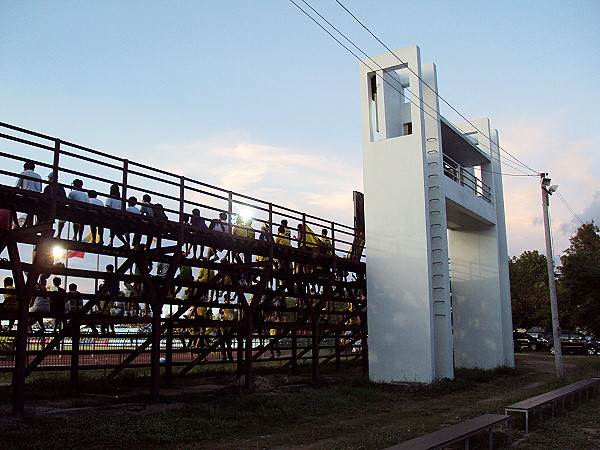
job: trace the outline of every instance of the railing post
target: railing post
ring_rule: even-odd
[[[336,266],[335,237],[335,225],[333,221],[331,221],[331,243],[332,263],[332,271],[335,277],[336,270]]]
[[[335,354],[335,365],[337,371],[341,368],[341,363],[340,354],[341,350],[340,345],[340,336],[339,331],[340,330],[336,329],[335,334],[335,350],[334,348]]]
[[[307,235],[306,226],[306,215],[304,212],[302,215],[302,231],[299,236],[301,239],[299,242],[299,247],[305,247],[306,245],[306,233]]]
[[[128,160],[124,160],[123,165],[122,187],[122,202],[121,209],[123,212],[126,208],[127,200],[127,194],[128,172],[128,165],[129,161]]]
[[[59,161],[60,149],[60,139],[56,139],[55,144],[53,158],[52,178],[51,189],[52,200],[50,213],[49,216],[49,221],[54,224],[56,218],[57,206],[57,198],[58,176]]]
[[[173,363],[173,346],[174,330],[174,326],[172,322],[167,325],[167,330],[165,354],[165,372],[164,370],[165,378],[165,385],[170,387],[172,383]]]
[[[293,329],[292,332],[291,338],[292,342],[291,341],[292,346],[291,351],[291,366],[292,374],[296,374],[297,370],[297,330]]]
[[[268,203],[269,207],[269,215],[268,219],[269,227],[269,234],[272,238],[268,240],[269,246],[269,258],[270,264],[273,264],[273,250],[274,240],[273,219],[273,207],[272,203]]]
[[[233,195],[232,191],[228,191],[228,227],[227,232],[230,233],[232,232],[232,227],[233,221],[232,223],[233,203]]]
[[[245,347],[245,363],[244,370],[245,382],[244,384],[247,389],[254,389],[253,370],[253,346],[254,324],[254,309],[250,307],[247,312],[246,323],[246,334],[245,338],[246,342]]]
[[[312,324],[312,342],[311,357],[312,363],[312,378],[314,383],[319,382],[320,378],[319,353],[319,326],[318,319],[319,313],[311,314]]]
[[[184,209],[185,211],[185,177],[181,175],[180,180],[180,186],[179,191],[180,189],[179,210],[179,227],[180,229],[179,234],[178,245],[182,246],[184,243],[184,223],[186,223]]]
[[[80,348],[79,350],[80,342],[80,337],[81,333],[80,328],[80,322],[78,317],[71,319],[75,322],[74,330],[72,336],[71,361],[70,380],[71,390],[77,391],[79,387],[79,370]],[[80,301],[77,297],[76,301]]]

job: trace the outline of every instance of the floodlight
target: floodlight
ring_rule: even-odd
[[[65,254],[65,250],[59,246],[54,246],[52,252],[54,260],[55,259],[59,259],[64,258]]]

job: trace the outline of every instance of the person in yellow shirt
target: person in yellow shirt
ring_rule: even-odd
[[[271,357],[275,358],[275,352],[277,353],[277,357],[281,357],[281,352],[278,345],[278,340],[276,337],[278,333],[278,329],[273,328],[269,330],[270,340],[269,344],[271,345],[270,349]],[[270,318],[272,322],[278,322],[279,320],[276,314],[273,314]]]
[[[322,231],[320,238],[321,247],[324,253],[328,255],[332,255],[333,253],[333,245],[331,239],[327,236],[328,230],[324,228]]]
[[[208,283],[214,276],[214,271],[215,270],[204,267],[200,267],[197,279],[197,281],[205,283]],[[206,293],[211,300],[213,296],[213,291],[211,290]],[[206,259],[201,257],[200,259],[202,260]],[[192,293],[193,296],[196,293]]]
[[[278,229],[278,233],[275,239],[275,244],[282,245],[287,247],[291,247],[291,241],[289,233],[288,234],[289,229],[286,231],[285,227],[282,224]],[[291,272],[291,268],[290,261],[286,259],[281,258],[278,260],[279,266],[279,270],[281,270],[286,274]]]

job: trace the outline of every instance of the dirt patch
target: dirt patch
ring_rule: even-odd
[[[274,388],[273,384],[266,378],[261,376],[255,376],[253,380],[254,384],[254,390],[258,392],[271,392]],[[245,386],[245,376],[242,376],[237,380],[230,384],[230,386],[241,387]]]

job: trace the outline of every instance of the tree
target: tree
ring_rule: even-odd
[[[513,257],[509,259],[510,288],[511,292],[513,323],[513,327],[527,329],[533,326],[540,326],[547,329],[551,329],[551,318],[548,282],[547,258],[535,250],[523,252],[520,257]]]
[[[581,226],[570,240],[571,245],[561,258],[562,265],[560,270],[559,285],[559,308],[566,324],[561,327],[582,328],[600,337],[600,230],[592,221]]]

